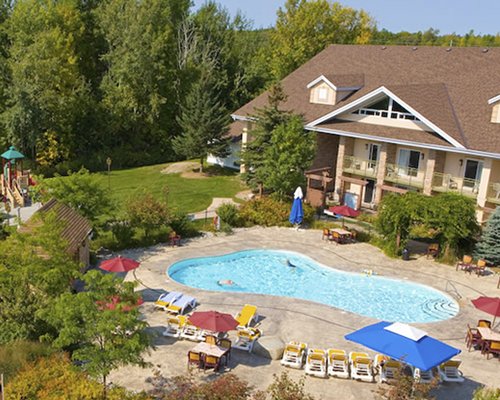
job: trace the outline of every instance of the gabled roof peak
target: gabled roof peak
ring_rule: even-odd
[[[318,77],[309,83],[308,82],[307,88],[310,89],[311,88],[320,82],[324,82],[334,90],[339,91],[353,90],[358,90],[364,86],[364,74],[323,74]]]

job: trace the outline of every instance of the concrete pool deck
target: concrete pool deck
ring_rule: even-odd
[[[461,307],[458,315],[446,321],[415,325],[438,339],[462,350],[459,357],[463,362],[461,368],[466,380],[463,384],[444,384],[435,392],[438,399],[471,399],[473,391],[480,385],[500,386],[500,362],[494,358],[488,360],[477,351],[467,352],[464,341],[467,324],[475,325],[478,319],[491,319],[488,315],[474,308],[469,301],[481,295],[499,296],[500,290],[496,288],[498,278],[493,275],[481,277],[466,274],[451,267],[420,257],[407,262],[388,258],[377,248],[364,243],[337,245],[321,240],[321,232],[317,230],[297,230],[282,228],[253,228],[237,230],[233,235],[208,236],[191,240],[180,247],[157,246],[152,248],[120,253],[142,262],[135,274],[129,273],[125,279],[141,281],[137,289],[141,292],[146,303],[140,308],[152,330],[160,334],[153,340],[156,347],[145,359],[153,365],[149,368],[125,367],[113,372],[111,380],[130,389],[140,390],[149,388],[146,378],[152,376],[154,370],[160,370],[166,377],[187,373],[187,351],[195,346],[193,342],[177,340],[160,336],[166,324],[165,312],[154,310],[153,303],[161,292],[176,290],[196,297],[199,303],[197,310],[216,310],[233,314],[240,310],[244,303],[256,304],[261,319],[259,325],[265,335],[279,337],[284,342],[295,340],[306,342],[311,347],[366,351],[373,356],[374,352],[344,339],[344,335],[377,320],[317,303],[296,299],[263,295],[205,291],[185,286],[169,279],[165,272],[172,263],[186,258],[219,255],[250,249],[271,249],[295,251],[304,254],[325,265],[350,272],[361,272],[365,269],[370,269],[381,275],[425,284],[447,293],[456,299]],[[295,380],[305,376],[304,371],[283,368],[279,363],[245,352],[233,350],[228,370],[259,389],[265,389],[273,380],[273,374],[280,374],[285,369]],[[305,377],[305,389],[319,399],[373,399],[378,385],[350,380]],[[212,379],[216,374],[195,371],[194,375],[206,380]]]

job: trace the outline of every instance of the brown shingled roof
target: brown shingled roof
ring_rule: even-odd
[[[77,251],[82,242],[86,239],[91,232],[92,226],[88,220],[70,207],[60,202],[53,198],[43,205],[37,212],[41,214],[52,212],[55,214],[56,221],[61,222],[63,226],[61,237],[67,244],[67,249],[68,253],[73,254]],[[32,216],[20,230],[22,232],[29,232],[40,223]]]
[[[288,97],[282,108],[302,114],[308,122],[315,120],[363,96],[383,85],[430,121],[468,149],[490,152],[500,153],[500,124],[490,123],[492,108],[487,101],[500,93],[500,48],[493,48],[486,51],[480,48],[456,48],[432,47],[341,45],[331,45],[282,80],[283,88]],[[309,103],[309,92],[307,84],[322,75],[326,77],[354,75],[364,75],[364,87],[334,106],[319,105]],[[267,105],[267,91],[232,114],[240,116],[248,116],[253,114],[255,109]]]

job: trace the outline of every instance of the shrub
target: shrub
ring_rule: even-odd
[[[158,228],[167,226],[170,221],[167,205],[153,197],[150,193],[144,192],[138,195],[129,202],[127,206],[127,215],[132,227],[144,229],[143,230],[146,237],[150,236],[153,230]]]
[[[226,224],[230,227],[236,227],[241,226],[241,221],[239,211],[237,206],[233,204],[226,203],[221,205],[216,212],[222,222]]]
[[[176,212],[172,217],[170,224],[170,229],[174,231],[180,235],[185,238],[195,237],[199,235],[199,232],[195,223],[189,219],[188,215],[185,213]]]
[[[24,368],[27,364],[36,360],[41,357],[46,357],[55,351],[51,349],[49,345],[38,342],[35,342],[23,340],[19,340],[0,346],[0,371],[5,374],[6,382],[17,373],[20,369]]]
[[[247,225],[276,226],[284,226],[289,225],[288,218],[291,206],[289,204],[275,200],[269,197],[263,197],[254,199],[244,204],[243,205],[240,210],[240,215]]]
[[[473,396],[473,400],[500,400],[500,388],[495,388],[481,387],[474,392]]]
[[[133,230],[131,226],[129,221],[124,220],[120,221],[116,221],[111,223],[111,231],[117,242],[120,247],[126,248],[131,243],[133,235]]]

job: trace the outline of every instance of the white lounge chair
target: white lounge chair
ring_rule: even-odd
[[[172,301],[166,309],[167,312],[173,314],[183,314],[186,309],[186,308],[191,307],[189,308],[194,309],[196,306],[197,302],[195,298],[187,295],[183,295],[173,301]]]
[[[176,300],[182,296],[183,294],[179,292],[171,292],[160,295],[155,304],[154,303],[155,308],[160,308],[164,310],[166,310],[169,305]]]
[[[239,324],[237,329],[244,329],[249,327],[252,323],[256,323],[258,320],[257,307],[249,304],[245,304],[242,309],[235,317]]]
[[[349,361],[351,372],[351,378],[368,382],[373,382],[374,378],[372,368],[372,360],[368,354],[363,352],[349,352]]]
[[[435,381],[436,380],[441,381],[439,374],[435,368],[425,371],[423,371],[418,368],[414,368],[413,373],[413,377],[416,383],[429,384]]]
[[[186,323],[187,317],[185,316],[170,316],[168,319],[168,324],[163,334],[165,336],[177,338],[179,338]]]
[[[327,350],[328,354],[328,374],[331,376],[348,379],[349,377],[349,367],[348,358],[346,352],[343,350],[333,349],[331,348]]]
[[[232,347],[238,349],[250,352],[252,351],[255,341],[262,335],[262,331],[256,328],[246,328],[237,331],[237,339],[235,343],[234,343]]]
[[[401,370],[403,365],[402,363],[389,357],[379,354],[375,355],[375,366],[378,370],[379,376],[379,383],[386,383],[397,378],[398,374]]]
[[[304,363],[304,360],[307,347],[307,344],[298,342],[291,341],[293,342],[289,342],[285,348],[283,356],[281,362],[280,360],[281,365],[286,366],[292,368],[301,369]]]
[[[442,364],[438,367],[439,375],[442,380],[446,382],[456,382],[460,383],[464,382],[463,373],[458,369],[461,364],[460,360],[455,359],[453,360],[449,360]]]
[[[192,324],[191,324],[189,320],[186,320],[186,322],[182,331],[180,334],[180,338],[186,339],[192,341],[200,341],[200,336],[201,330],[197,327]]]
[[[307,353],[305,372],[306,374],[322,378],[327,378],[327,354],[325,350],[319,349],[309,349]]]

